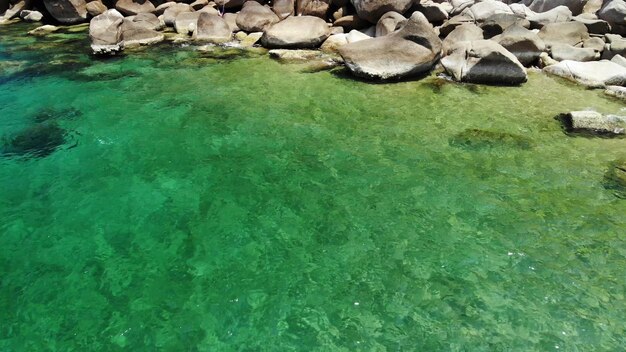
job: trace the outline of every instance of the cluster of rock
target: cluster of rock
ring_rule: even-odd
[[[0,0],[0,13],[5,21],[18,17],[28,21],[44,21],[71,24],[90,21],[89,31],[94,54],[113,54],[129,46],[153,44],[164,40],[168,32],[177,33],[178,39],[217,44],[232,43],[250,46],[258,42],[264,47],[284,49],[320,48],[324,51],[338,53],[353,74],[370,79],[396,79],[424,74],[438,65],[457,81],[492,84],[520,84],[527,79],[526,67],[541,66],[546,72],[571,79],[592,87],[626,86],[626,38],[626,0],[269,0],[184,0],[180,2],[161,0],[117,0],[108,6],[100,0],[42,0],[43,8],[35,11],[30,0]]]

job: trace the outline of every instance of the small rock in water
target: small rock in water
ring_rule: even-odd
[[[28,32],[28,34],[37,36],[41,36],[46,35],[50,33],[58,31],[59,29],[58,27],[51,25],[45,25],[38,27]]]
[[[574,134],[621,135],[626,134],[626,117],[614,115],[604,115],[595,111],[573,111],[568,113],[558,115],[556,118],[562,122],[566,131],[566,132]]]
[[[467,129],[450,138],[449,143],[452,146],[468,150],[487,150],[495,148],[511,148],[527,150],[532,147],[532,143],[529,139],[522,136],[504,132],[483,130],[479,129]]]
[[[2,154],[10,156],[25,156],[44,157],[54,152],[57,148],[65,143],[65,131],[56,124],[52,123],[44,123],[31,126],[19,132],[14,136],[5,139],[2,148]]]

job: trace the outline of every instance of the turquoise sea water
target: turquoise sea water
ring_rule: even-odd
[[[340,71],[310,73],[305,65],[281,64],[261,54],[226,50],[199,51],[193,46],[162,45],[106,61],[90,58],[85,33],[60,32],[41,39],[24,36],[28,26],[0,27],[0,136],[6,145],[26,130],[42,127],[63,131],[64,145],[39,155],[13,153],[0,158],[0,351],[621,351],[626,347],[626,201],[606,186],[605,174],[612,161],[626,157],[626,140],[565,135],[554,115],[564,111],[589,108],[617,114],[626,106],[601,94],[534,72],[522,87],[492,87],[446,84],[434,78],[391,84],[370,84],[349,79]]]

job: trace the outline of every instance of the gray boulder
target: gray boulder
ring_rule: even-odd
[[[516,57],[499,44],[490,40],[480,40],[476,41],[471,41],[459,42],[452,50],[450,54],[442,59],[441,62],[447,73],[457,81],[473,83],[504,85],[516,85],[525,82],[527,78],[526,70]]]
[[[626,58],[620,55],[615,55],[611,60],[611,61],[620,65],[624,67],[626,67]]]
[[[73,24],[85,22],[87,18],[86,4],[84,0],[43,0],[44,5],[52,17],[59,22],[63,24]]]
[[[441,23],[449,18],[449,14],[452,10],[452,6],[447,2],[437,2],[429,0],[427,1],[416,1],[412,9],[423,13],[430,23]]]
[[[626,1],[622,0],[608,0],[604,2],[602,7],[597,14],[599,18],[606,21],[611,25],[612,31],[614,33],[626,35]]]
[[[336,20],[333,24],[333,26],[343,28],[344,31],[349,31],[355,29],[362,29],[371,26],[370,23],[362,19],[356,15],[348,15],[340,18]]]
[[[319,47],[330,34],[330,29],[326,22],[319,17],[309,16],[298,16],[296,17],[289,17],[280,22],[270,26],[264,33],[261,42],[264,47],[271,48],[314,48]]]
[[[420,12],[415,12],[408,20],[406,24],[401,30],[385,36],[350,43],[339,48],[339,52],[349,70],[354,74],[361,77],[373,79],[395,79],[422,74],[430,71],[441,56],[442,44],[433,27]]]
[[[522,65],[529,66],[535,63],[546,49],[544,42],[536,33],[518,25],[515,25],[508,28],[500,35],[492,39],[497,42],[514,55]]]
[[[528,10],[526,17],[530,22],[532,28],[541,28],[547,24],[556,23],[569,22],[572,17],[572,13],[566,6],[560,6],[546,12],[540,13],[536,13]]]
[[[121,13],[126,16],[130,16],[145,12],[154,12],[156,8],[150,1],[146,0],[118,0],[115,5],[115,8]]]
[[[577,22],[566,22],[564,23],[554,23],[545,25],[538,33],[539,37],[545,42],[546,46],[550,47],[554,44],[568,44],[574,46],[582,44],[586,40],[590,38],[587,28],[584,24]]]
[[[474,24],[467,23],[457,27],[445,38],[443,42],[444,54],[446,54],[450,51],[455,47],[457,43],[467,41],[471,41],[480,40],[484,39],[483,34],[483,30],[479,27]]]
[[[216,44],[226,43],[232,39],[232,32],[227,22],[221,17],[217,15],[208,14],[203,12],[199,16],[197,20],[197,25],[193,37],[196,40]]]
[[[135,22],[134,19],[129,18],[125,18],[122,23],[120,28],[121,34],[121,38],[123,41],[125,48],[135,46],[155,44],[164,40],[164,35],[151,28],[153,26],[146,22]]]
[[[596,60],[600,58],[598,53],[594,49],[588,48],[582,48],[574,47],[570,45],[557,43],[552,45],[551,50],[551,54],[552,58],[558,61],[570,60],[575,61],[579,61],[583,62]]]
[[[160,16],[164,14],[165,10],[172,6],[176,5],[176,2],[170,1],[161,4],[157,6],[153,12],[155,15]]]
[[[14,4],[4,12],[3,16],[0,17],[0,21],[4,20],[8,20],[19,17],[19,15],[27,6],[25,1],[18,1],[18,2]]]
[[[485,39],[489,39],[497,35],[501,34],[505,30],[513,25],[517,25],[526,28],[530,28],[530,22],[526,19],[516,14],[509,14],[503,13],[493,15],[484,20],[480,25],[484,32]]]
[[[236,22],[237,14],[231,13],[224,13],[222,17],[226,22],[233,33],[236,32],[240,31],[240,29],[237,25]]]
[[[123,50],[123,47],[121,33],[121,28],[124,18],[117,10],[111,9],[93,18],[90,22],[89,29],[89,33],[91,41],[91,47],[94,54],[114,54]]]
[[[469,14],[476,21],[483,21],[497,14],[513,14],[513,12],[509,6],[505,3],[493,0],[485,0],[480,2],[476,3],[468,8],[465,12]]]
[[[413,3],[413,0],[351,0],[359,17],[372,23],[377,23],[381,16],[390,11],[394,11],[401,14],[407,11]]]
[[[296,12],[298,16],[314,16],[322,18],[326,18],[330,7],[330,0],[297,0],[296,7]]]
[[[248,32],[257,32],[264,31],[265,28],[280,21],[277,15],[268,7],[262,5],[254,1],[247,1],[240,12],[237,16],[236,21],[237,26],[242,30]]]
[[[589,33],[594,34],[598,34],[603,35],[610,32],[611,28],[608,22],[597,18],[595,15],[587,14],[581,14],[581,15],[574,17],[573,20],[584,24],[587,28]]]
[[[158,30],[162,29],[162,24],[160,20],[152,13],[141,13],[135,16],[132,16],[132,22],[137,26],[152,30]]]
[[[100,1],[96,0],[97,1],[93,1],[86,4],[86,9],[89,15],[89,16],[94,17],[103,13],[107,11],[107,7]]]
[[[376,25],[376,37],[383,36],[393,32],[401,28],[406,23],[407,19],[399,13],[393,11],[389,11],[381,17]]]
[[[187,12],[191,12],[193,11],[190,5],[181,3],[176,3],[169,6],[164,10],[163,15],[163,19],[166,26],[175,27],[176,18],[179,14]]]
[[[581,62],[565,60],[553,65],[543,68],[544,72],[562,77],[576,82],[589,87],[603,87],[611,85],[626,85],[626,68],[616,63],[606,60],[585,62]]]
[[[275,0],[272,5],[272,9],[274,12],[281,20],[290,16],[294,14],[295,4],[295,0]]]
[[[177,33],[185,35],[191,35],[196,29],[198,18],[202,12],[182,12],[177,15],[175,20],[174,27]]]
[[[526,5],[531,10],[539,13],[546,12],[555,8],[559,6],[565,6],[571,11],[573,15],[578,15],[582,13],[584,7],[588,0],[524,0],[522,3]]]
[[[626,100],[626,87],[618,86],[607,86],[604,93],[610,96],[624,100]]]

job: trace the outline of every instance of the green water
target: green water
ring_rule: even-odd
[[[508,88],[441,84],[435,78],[392,84],[369,84],[349,79],[340,71],[309,73],[306,66],[280,64],[260,54],[231,50],[200,53],[196,48],[165,45],[102,61],[89,58],[85,33],[60,32],[42,40],[24,36],[27,26],[0,27],[0,135],[6,140],[35,124],[53,124],[65,130],[66,143],[47,156],[9,155],[0,158],[0,351],[620,351],[626,348],[626,201],[606,187],[605,174],[611,162],[626,155],[626,140],[567,136],[553,117],[563,111],[591,108],[616,114],[626,106],[602,95],[535,72],[524,86]]]

